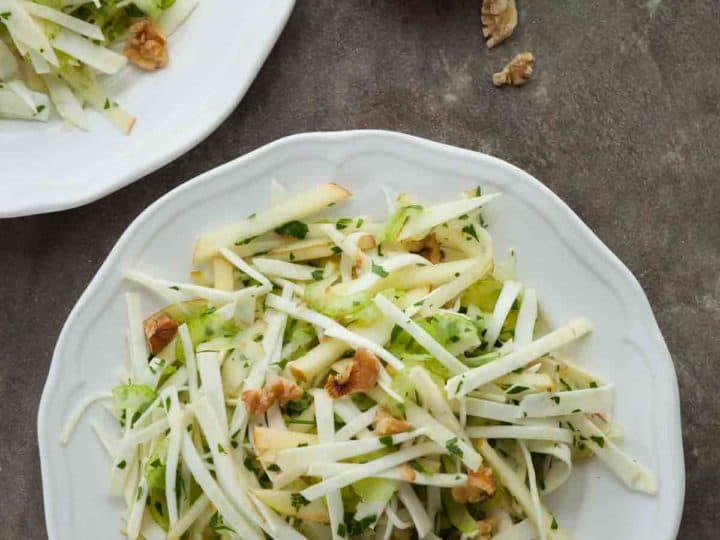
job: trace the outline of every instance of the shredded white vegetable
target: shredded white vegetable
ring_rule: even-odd
[[[125,501],[122,530],[130,538],[202,540],[211,537],[345,540],[409,535],[427,540],[445,538],[474,539],[480,535],[474,503],[477,497],[496,538],[507,540],[566,540],[568,536],[545,506],[545,495],[559,491],[573,474],[573,459],[596,456],[631,489],[654,494],[658,485],[651,472],[617,447],[624,431],[611,418],[615,388],[609,381],[562,357],[562,348],[589,332],[592,325],[581,317],[536,339],[537,293],[497,266],[479,206],[493,199],[474,190],[464,199],[425,208],[409,193],[398,196],[399,208],[383,223],[366,224],[364,216],[329,218],[322,212],[350,196],[348,190],[331,183],[293,196],[273,182],[270,207],[222,230],[201,235],[196,246],[190,284],[160,279],[131,270],[126,275],[170,303],[147,318],[139,292],[127,294],[128,362],[114,391],[91,395],[60,434],[66,443],[83,409],[101,399],[118,424],[112,429],[93,425],[111,460],[110,492]],[[0,69],[14,76],[13,68],[0,53]],[[313,222],[300,221],[319,213]]]

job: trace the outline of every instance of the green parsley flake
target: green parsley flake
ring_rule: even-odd
[[[392,448],[394,445],[393,441],[393,437],[389,435],[385,435],[380,437],[379,440],[382,444],[390,448]]]
[[[605,444],[605,438],[601,436],[592,436],[589,438],[599,446],[599,447],[604,448]]]
[[[293,508],[297,511],[304,506],[308,505],[311,502],[305,498],[301,493],[291,493],[291,503]]]
[[[308,232],[308,228],[307,224],[297,220],[293,220],[282,225],[273,230],[278,234],[284,236],[290,236],[299,239],[304,239]]]
[[[475,230],[474,226],[471,224],[462,228],[462,232],[466,233],[477,241],[479,241],[479,239]]]
[[[450,439],[446,442],[446,447],[448,451],[452,454],[457,456],[461,458],[463,457],[463,451],[459,447],[457,443],[459,438],[455,437]]]
[[[345,229],[352,224],[352,219],[350,218],[341,218],[339,219],[338,219],[335,225],[337,230],[343,230]]]
[[[373,261],[372,264],[372,272],[381,277],[387,277],[389,274],[382,266],[378,265]]]

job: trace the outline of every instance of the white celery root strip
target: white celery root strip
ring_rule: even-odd
[[[322,481],[307,488],[300,492],[302,496],[311,501],[323,496],[329,492],[346,486],[362,478],[371,477],[374,473],[386,470],[428,454],[446,454],[448,451],[431,442],[430,442],[403,449],[363,464],[357,468]],[[312,464],[307,474],[312,475]]]
[[[644,466],[621,450],[611,441],[605,435],[600,429],[584,416],[578,415],[567,418],[578,431],[588,439],[583,441],[605,465],[613,471],[630,489],[652,495],[656,494],[658,490],[657,483],[652,473]]]
[[[534,341],[522,348],[518,349],[499,359],[451,378],[447,381],[446,388],[449,397],[462,396],[479,387],[519,368],[540,357],[581,337],[591,330],[591,324],[585,319],[577,319],[564,326]]]
[[[541,508],[543,524],[538,523],[531,494],[523,479],[519,478],[517,474],[512,469],[485,440],[479,442],[478,449],[488,463],[493,469],[500,479],[502,483],[515,498],[522,508],[528,518],[536,528],[544,527],[547,532],[547,538],[550,540],[569,540],[568,536],[559,526],[554,529],[551,526],[554,518],[545,508]]]
[[[454,374],[461,373],[469,369],[416,323],[406,315],[389,300],[380,294],[375,296],[374,302],[385,316],[409,333],[416,341],[436,358]]]
[[[293,220],[298,220],[325,209],[329,205],[338,203],[350,196],[350,192],[335,184],[326,184],[291,197],[283,203],[275,207],[259,212],[253,217],[245,219],[235,225],[229,226],[202,236],[197,241],[193,258],[193,262],[200,263],[207,260],[221,248],[231,246],[235,243],[262,234]]]
[[[482,465],[482,458],[468,442],[464,434],[451,431],[426,411],[413,403],[409,402],[406,405],[407,421],[416,428],[427,427],[427,437],[434,441],[438,446],[445,448],[454,438],[457,446],[463,455],[460,458],[469,469],[475,471]]]
[[[492,349],[499,336],[505,321],[510,311],[515,300],[518,296],[522,289],[522,284],[517,282],[508,280],[503,283],[502,289],[497,301],[484,338]]]

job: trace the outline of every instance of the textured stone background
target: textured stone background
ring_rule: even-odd
[[[720,110],[720,3],[716,0],[531,0],[519,0],[520,24],[512,38],[501,47],[487,52],[480,34],[479,0],[300,0],[285,31],[244,101],[221,127],[194,150],[154,174],[89,206],[64,212],[0,222],[0,398],[0,520],[3,539],[45,539],[35,416],[55,340],[69,311],[123,230],[148,204],[167,191],[202,172],[284,135],[305,131],[356,128],[394,129],[493,154],[528,170],[563,198],[638,277],[649,297],[676,364],[682,398],[687,479],[685,513],[679,538],[715,538],[720,524],[720,462],[714,449],[720,440],[720,408],[717,389],[720,376]],[[490,75],[514,54],[529,48],[537,57],[535,76],[526,88],[497,90],[489,84]]]

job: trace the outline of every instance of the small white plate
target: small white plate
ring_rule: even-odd
[[[142,73],[130,66],[109,81],[108,91],[124,108],[138,118],[130,136],[121,133],[97,113],[89,112],[90,130],[70,129],[56,117],[46,124],[36,122],[0,120],[0,218],[42,213],[70,208],[94,201],[146,175],[176,158],[208,136],[235,108],[249,87],[280,34],[296,0],[202,0],[183,26],[169,38],[170,62],[166,68],[152,73]]]
[[[372,131],[347,132],[304,134],[282,139],[205,174],[173,190],[144,211],[125,232],[73,310],[59,338],[39,410],[38,426],[47,528],[51,539],[119,538],[120,504],[105,493],[110,464],[85,417],[66,449],[57,443],[62,425],[87,393],[116,386],[119,367],[126,361],[124,292],[129,288],[122,275],[129,268],[138,268],[169,279],[187,279],[194,240],[198,235],[269,205],[269,180],[274,177],[295,192],[326,181],[336,181],[355,193],[351,203],[331,209],[336,216],[363,213],[383,217],[385,205],[380,183],[397,192],[409,191],[426,201],[450,200],[464,190],[478,185],[504,194],[484,210],[499,256],[511,247],[516,249],[518,279],[537,288],[543,316],[553,327],[581,314],[594,322],[594,331],[576,351],[580,362],[616,383],[616,419],[626,427],[625,449],[649,467],[659,479],[660,491],[656,498],[629,492],[597,460],[578,465],[571,481],[547,502],[564,528],[575,538],[586,540],[626,539],[641,540],[672,540],[678,531],[684,494],[684,472],[678,391],[673,364],[646,297],[633,275],[557,196],[525,172],[496,158],[396,133]],[[97,409],[87,416],[98,418],[105,414]],[[146,310],[160,306],[146,301]]]

